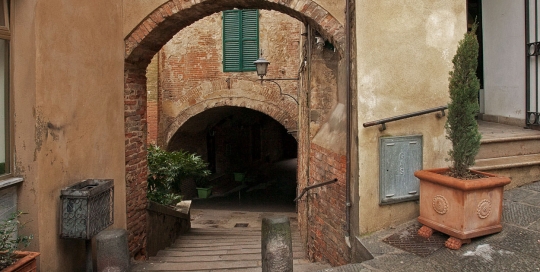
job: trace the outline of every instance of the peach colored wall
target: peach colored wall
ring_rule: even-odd
[[[444,105],[448,103],[448,74],[452,66],[451,60],[466,29],[465,1],[448,1],[426,0],[417,1],[401,0],[384,0],[378,1],[361,0],[356,1],[358,78],[358,130],[359,143],[360,233],[367,233],[415,218],[418,214],[418,206],[416,202],[379,206],[379,143],[379,138],[385,136],[423,135],[423,157],[424,169],[447,165],[445,161],[449,144],[445,138],[444,127],[445,119],[436,119],[435,113],[387,124],[387,129],[381,133],[377,127],[363,128],[362,123]]]
[[[84,241],[64,240],[59,238],[60,190],[81,180],[89,178],[111,178],[115,180],[114,227],[126,228],[125,208],[123,96],[123,70],[124,48],[122,29],[122,0],[71,1],[49,0],[45,1],[23,0],[12,1],[13,35],[12,45],[13,75],[13,87],[15,114],[15,140],[16,174],[25,179],[19,193],[19,209],[29,213],[30,222],[24,232],[34,234],[35,238],[30,249],[37,250],[41,252],[40,263],[41,271],[81,271],[85,264],[85,252]]]

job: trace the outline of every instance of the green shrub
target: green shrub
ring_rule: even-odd
[[[147,195],[148,199],[164,205],[173,205],[182,200],[181,199],[180,183],[187,178],[202,178],[208,176],[211,172],[207,169],[208,165],[200,156],[182,150],[178,151],[168,152],[152,144],[148,149],[148,190]]]
[[[476,71],[478,63],[478,51],[479,45],[475,34],[477,26],[476,22],[470,32],[466,33],[464,39],[460,41],[456,54],[452,60],[454,68],[450,75],[449,90],[451,101],[448,107],[448,118],[445,125],[447,133],[447,137],[452,143],[452,148],[449,152],[450,158],[453,164],[451,170],[453,176],[463,178],[470,175],[469,167],[474,165],[476,155],[480,147],[480,143],[481,135],[478,130],[478,125],[476,120],[476,116],[479,111],[478,98],[478,94],[480,87],[479,80],[476,75]]]
[[[21,224],[19,220],[20,217],[23,213],[19,211],[14,213],[6,220],[0,223],[0,270],[2,270],[10,265],[16,261],[17,261],[14,252],[19,249],[20,245],[23,247],[27,247],[32,239],[33,239],[33,235],[25,236],[17,236],[18,231],[24,227],[24,224]]]

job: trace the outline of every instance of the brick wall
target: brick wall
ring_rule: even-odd
[[[158,58],[156,54],[148,66],[146,75],[147,79],[147,114],[148,126],[147,144],[157,144],[158,128],[158,89],[158,82],[159,78],[158,69]]]
[[[338,182],[312,190],[307,196],[307,221],[306,223],[308,227],[307,248],[310,259],[318,261],[325,261],[335,266],[345,264],[350,262],[350,254],[349,249],[344,240],[346,223],[346,198],[345,194],[346,188],[346,156],[338,154],[312,143],[310,155],[310,173],[311,183],[315,184],[331,180],[337,178]]]
[[[223,10],[225,5],[229,7],[235,6],[241,8],[255,8],[279,11],[293,16],[304,22],[308,22],[334,44],[342,56],[344,47],[345,36],[343,27],[336,18],[313,0],[298,0],[277,2],[264,0],[258,1],[233,0],[229,1],[202,0],[198,1],[176,1],[169,0],[154,10],[125,38],[125,109],[126,155],[127,218],[129,235],[129,248],[132,255],[145,255],[144,249],[146,241],[145,217],[146,199],[146,138],[147,134],[146,119],[146,69],[151,60],[166,43],[171,40],[174,34],[201,19],[216,12]],[[266,55],[267,59],[273,62],[270,68],[269,76],[284,77],[292,70],[279,71],[275,61]],[[257,106],[262,111],[267,108],[276,108],[287,109],[291,103],[263,104],[262,102]],[[289,127],[291,122],[296,123],[296,119],[292,121],[283,112],[275,111],[279,113],[274,119],[288,122],[284,127]],[[178,116],[175,103],[164,103],[163,107],[173,116]],[[223,105],[229,105],[225,98],[215,103],[201,106],[199,112],[208,107]],[[267,45],[262,43],[262,48],[271,48],[276,43],[272,40],[274,33],[270,33]],[[257,99],[248,99],[244,96],[236,100],[241,100],[240,105]],[[266,94],[277,91],[264,86]],[[271,94],[266,97],[276,97]],[[289,88],[284,88],[287,93]],[[284,47],[290,50],[290,46]],[[187,99],[192,103],[193,99]],[[281,56],[278,51],[277,57]]]
[[[125,70],[125,89],[124,93],[125,115],[126,173],[126,179],[127,225],[129,244],[129,250],[134,257],[145,256],[144,250],[146,243],[146,208],[147,202],[146,193],[147,183],[146,137],[147,133],[146,126],[146,77],[144,71],[138,70]]]
[[[289,130],[297,130],[298,106],[290,97],[280,95],[279,89],[275,84],[268,82],[262,84],[258,82],[256,72],[222,72],[222,24],[221,13],[217,13],[200,20],[177,33],[162,49],[159,54],[159,64],[161,105],[158,132],[160,145],[168,145],[170,139],[177,129],[193,115],[217,106],[223,106],[223,97],[232,100],[226,104],[254,109],[262,112],[274,118]],[[260,47],[264,52],[264,57],[271,62],[267,76],[271,78],[297,78],[300,64],[300,44],[302,37],[303,23],[281,12],[261,10],[259,18]],[[282,92],[297,98],[298,86],[296,81],[279,81]]]

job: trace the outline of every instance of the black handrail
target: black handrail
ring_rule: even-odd
[[[300,195],[296,198],[294,200],[295,202],[302,198],[305,193],[310,190],[314,188],[320,187],[326,185],[337,182],[338,180],[336,177],[335,179],[325,182],[324,182],[317,184],[305,187],[302,191]]]
[[[424,110],[416,112],[400,115],[393,117],[381,119],[376,121],[368,122],[363,124],[363,127],[368,127],[377,125],[381,125],[380,131],[382,131],[386,129],[386,123],[404,119],[418,116],[434,112],[436,112],[440,111],[441,113],[436,115],[439,119],[446,115],[445,114],[445,110],[449,108],[446,106],[440,106],[438,107]]]

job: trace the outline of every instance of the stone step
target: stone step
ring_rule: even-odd
[[[133,265],[131,270],[132,272],[147,271],[218,271],[222,270],[229,271],[261,271],[261,260],[231,261],[209,261],[201,259],[201,260],[193,262],[156,262],[151,260],[143,263],[137,263]],[[315,264],[303,259],[293,259],[294,271],[315,271],[319,269],[329,268],[330,266],[326,264]],[[317,269],[315,270],[308,270],[310,269]]]
[[[160,251],[155,257],[184,257],[201,256],[224,255],[229,254],[233,255],[244,254],[261,254],[261,248],[252,248],[248,249],[244,248],[240,249],[234,249],[226,250],[222,249],[218,250],[204,250],[182,249],[183,250],[169,248]],[[303,258],[305,257],[305,253],[304,249],[300,246],[293,245],[293,257]]]
[[[157,255],[144,262],[139,262],[134,264],[131,271],[246,271],[261,271],[261,228],[236,228],[232,229],[222,228],[192,228],[190,232],[179,237],[171,247],[159,251]],[[306,259],[306,254],[297,228],[292,228],[293,240],[293,256],[294,272],[315,271],[331,267],[327,264],[311,263]]]
[[[540,154],[540,135],[522,135],[524,136],[503,137],[482,139],[480,148],[479,152],[476,157],[477,160],[482,159],[506,157],[524,155],[536,154]]]
[[[516,187],[531,183],[540,179],[540,154],[528,154],[530,155],[509,156],[505,157],[482,159],[477,159],[475,165],[471,169],[490,173],[502,176],[506,176],[511,178],[512,182],[504,188],[507,190]]]

